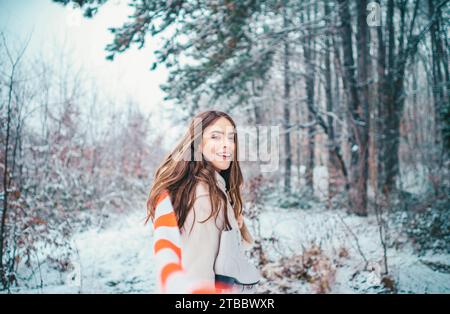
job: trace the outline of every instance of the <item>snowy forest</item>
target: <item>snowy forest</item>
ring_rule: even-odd
[[[247,254],[263,277],[256,293],[450,293],[450,117],[449,34],[450,0],[197,0],[36,0],[24,19],[42,16],[32,31],[21,32],[14,19],[26,13],[29,2],[0,0],[0,54],[0,293],[154,293],[156,283],[152,247],[152,225],[145,225],[146,203],[154,172],[194,116],[202,110],[215,109],[229,113],[240,127],[279,127],[276,167],[264,172],[265,159],[241,161],[244,178],[244,217],[256,244]],[[85,50],[104,67],[104,80],[113,83],[103,84],[96,69],[77,56]],[[67,26],[67,40],[50,42],[50,36]],[[251,149],[259,154],[263,135],[258,133]],[[138,90],[117,96],[121,88]],[[52,26],[45,29],[41,40],[39,29],[47,24]],[[107,16],[112,9],[126,14]],[[160,75],[163,79],[149,79],[146,75]],[[108,35],[98,39],[100,31]]]

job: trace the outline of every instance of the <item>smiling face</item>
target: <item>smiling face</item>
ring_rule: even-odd
[[[215,121],[215,122],[204,129],[202,137],[202,153],[205,159],[212,163],[213,166],[219,171],[228,169],[234,157],[235,145],[235,129],[229,120],[223,117],[221,117]]]

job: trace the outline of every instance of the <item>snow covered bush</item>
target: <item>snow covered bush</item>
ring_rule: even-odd
[[[267,281],[270,281],[276,292],[280,293],[293,292],[291,289],[296,286],[295,281],[304,281],[311,285],[312,292],[317,293],[326,293],[330,291],[335,280],[336,270],[336,260],[326,255],[320,246],[314,243],[309,247],[304,249],[302,254],[283,257],[277,261],[269,263],[262,268],[262,274]],[[266,282],[267,287],[271,285]],[[346,255],[341,255],[342,259]]]

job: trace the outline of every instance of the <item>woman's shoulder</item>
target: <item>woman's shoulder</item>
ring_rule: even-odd
[[[195,195],[193,207],[193,211],[196,215],[197,221],[202,221],[206,220],[211,217],[214,212],[212,205],[210,196],[210,192],[208,183],[200,181],[196,184],[195,191]],[[222,221],[223,218],[222,215],[218,215],[218,217],[212,220],[218,219],[218,221]]]
[[[209,223],[213,223],[214,219],[209,219],[213,213],[213,209],[209,195],[210,195],[208,184],[200,181],[196,183],[195,190],[194,204],[192,210],[188,214],[185,222],[185,226],[186,230],[190,230],[191,226],[194,222],[203,222],[208,221]]]
[[[207,183],[202,181],[200,181],[196,183],[195,190],[195,198],[198,198],[204,196],[209,196],[209,187]]]
[[[203,219],[208,218],[212,211],[212,208],[209,195],[210,195],[208,184],[206,182],[198,181],[195,186],[195,190],[193,210],[197,215]]]

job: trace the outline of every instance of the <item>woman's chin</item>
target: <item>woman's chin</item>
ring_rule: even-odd
[[[223,162],[216,162],[213,164],[216,169],[221,170],[227,170],[230,166],[231,162],[229,161],[225,161]]]

